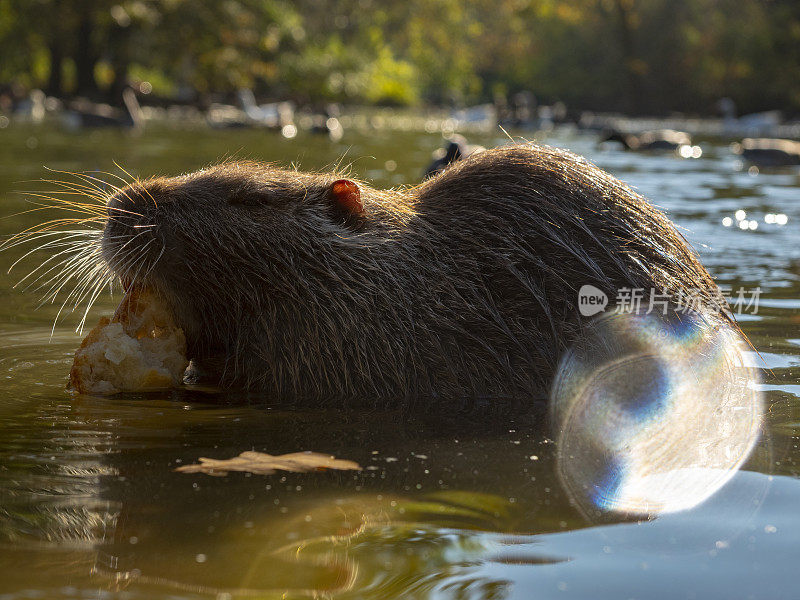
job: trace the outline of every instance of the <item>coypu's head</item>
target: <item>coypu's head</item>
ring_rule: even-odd
[[[150,289],[159,295],[173,311],[177,324],[185,330],[191,358],[212,358],[218,356],[239,356],[253,349],[248,347],[248,324],[271,312],[283,298],[303,303],[304,285],[326,255],[347,256],[353,239],[361,235],[368,219],[358,184],[332,176],[282,170],[258,163],[228,163],[186,175],[138,182],[116,193],[107,203],[108,216],[102,239],[102,257],[128,290],[131,286]],[[372,214],[383,210],[379,201],[371,207]]]

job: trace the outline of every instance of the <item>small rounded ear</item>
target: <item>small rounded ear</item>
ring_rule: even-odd
[[[359,186],[355,182],[345,179],[341,179],[333,182],[329,189],[329,196],[339,208],[349,214],[358,215],[364,212],[364,206],[361,198]]]

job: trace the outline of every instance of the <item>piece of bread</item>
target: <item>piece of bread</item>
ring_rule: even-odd
[[[95,328],[91,330],[76,352],[69,380],[69,388],[76,393],[96,395],[109,395],[124,391],[143,391],[170,388],[181,384],[188,363],[185,337],[182,330],[176,327],[171,314],[153,295],[144,291],[135,290],[126,295],[112,319],[103,317]]]

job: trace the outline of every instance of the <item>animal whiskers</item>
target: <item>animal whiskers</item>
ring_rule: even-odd
[[[60,304],[53,322],[51,335],[64,312],[74,312],[83,306],[76,332],[82,332],[91,309],[104,290],[113,292],[120,279],[117,273],[122,273],[131,285],[153,268],[155,261],[149,261],[145,252],[126,253],[134,240],[148,231],[148,225],[136,225],[139,232],[120,245],[115,254],[119,267],[116,273],[110,269],[102,251],[103,231],[108,221],[126,216],[139,217],[136,211],[120,209],[112,216],[108,215],[106,203],[115,193],[127,198],[131,190],[146,190],[143,182],[115,163],[126,177],[107,172],[88,173],[51,170],[65,179],[39,179],[38,183],[47,185],[48,189],[19,192],[32,207],[11,216],[15,217],[36,212],[54,213],[52,218],[28,228],[0,242],[0,252],[23,247],[23,251],[8,268],[9,272],[33,261],[33,266],[12,287],[42,295],[36,308],[49,304]],[[145,250],[154,240],[149,240],[140,249]],[[109,180],[119,180],[118,185]]]

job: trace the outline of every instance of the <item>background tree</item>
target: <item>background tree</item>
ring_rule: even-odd
[[[791,113],[800,111],[800,4],[795,0],[441,0],[410,0],[404,3],[357,0],[0,0],[0,86],[41,87],[58,96],[83,95],[118,102],[123,86],[145,80],[164,101],[205,101],[249,87],[260,96],[319,104],[331,101],[389,104],[470,104],[527,89],[545,103],[561,99],[574,108],[660,114],[676,111],[712,114],[720,97],[733,97],[741,112],[779,108]]]

